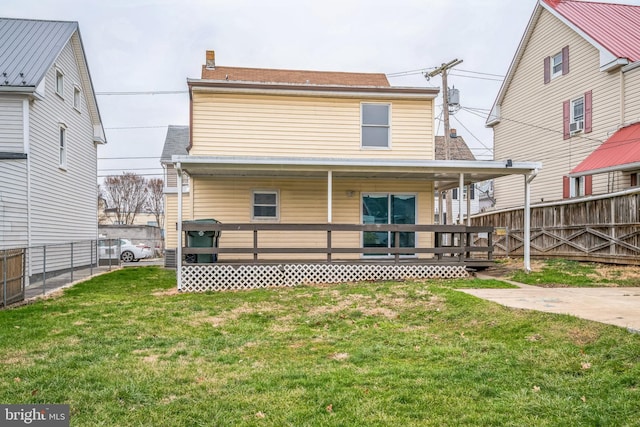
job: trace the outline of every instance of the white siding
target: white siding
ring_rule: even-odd
[[[32,103],[30,117],[31,153],[30,151],[32,201],[31,210],[32,228],[31,233],[33,245],[95,239],[97,235],[97,200],[96,179],[97,171],[96,148],[93,142],[93,126],[90,119],[84,92],[79,112],[73,108],[73,93],[74,85],[80,85],[80,76],[71,45],[67,44],[56,61],[55,65],[46,75],[46,92],[44,100],[37,100]],[[67,128],[67,170],[59,169],[59,123],[64,123]],[[64,72],[64,97],[60,97],[54,92],[55,84],[55,67]]]
[[[516,70],[501,106],[501,122],[494,127],[495,160],[538,161],[543,163],[542,169],[531,185],[531,201],[536,202],[562,199],[563,176],[567,174],[600,145],[614,131],[621,125],[620,104],[620,71],[605,73],[599,71],[599,51],[548,12],[543,10]],[[580,133],[567,140],[563,140],[563,101],[578,97],[591,90],[593,94],[593,133]],[[496,209],[523,205],[523,184],[521,176],[496,179],[495,186]],[[544,57],[560,52],[565,45],[569,45],[570,69],[569,74],[553,78],[550,83],[544,85],[543,72]],[[611,187],[613,178],[606,174],[593,176],[593,194],[608,192]]]
[[[0,99],[0,152],[5,152],[24,153],[23,124],[23,101],[21,97],[3,95]]]
[[[27,169],[26,160],[5,160],[0,162],[0,249],[19,247],[26,247],[28,243],[27,210]]]

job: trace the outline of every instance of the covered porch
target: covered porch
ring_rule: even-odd
[[[217,156],[213,157],[173,156],[172,160],[178,175],[177,267],[178,289],[186,291],[198,291],[296,285],[302,283],[326,283],[367,280],[390,280],[408,278],[438,278],[465,277],[468,269],[483,268],[492,263],[491,227],[471,227],[469,219],[460,218],[458,224],[434,225],[434,194],[453,188],[462,188],[477,182],[508,175],[519,174],[523,176],[523,192],[528,196],[530,184],[541,164],[531,162],[493,161],[445,161]],[[269,221],[230,215],[220,223],[198,223],[189,220],[216,217],[215,210],[194,208],[202,198],[210,199],[211,206],[225,204],[209,190],[217,185],[245,180],[260,188],[276,180],[286,180],[293,188],[310,188],[309,200],[301,205],[310,208],[324,202],[325,219],[311,216],[308,222],[282,214]],[[188,245],[188,235],[195,232],[212,232],[221,237],[218,244],[207,248]],[[190,213],[183,212],[183,173],[190,176]],[[213,263],[186,262],[208,253]],[[375,204],[390,206],[383,214],[369,212]],[[289,200],[299,198],[300,191],[287,193]],[[529,254],[525,254],[525,269],[529,269]],[[401,210],[416,212],[412,217]],[[399,188],[396,192],[380,189]]]

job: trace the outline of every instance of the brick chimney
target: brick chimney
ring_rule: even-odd
[[[215,51],[213,50],[207,50],[206,53],[206,69],[211,69],[211,70],[215,69]]]

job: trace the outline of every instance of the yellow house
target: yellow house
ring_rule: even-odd
[[[188,79],[190,98],[190,126],[186,128],[172,127],[167,137],[174,149],[163,155],[167,176],[166,230],[167,248],[176,248],[179,286],[189,282],[186,289],[199,290],[210,289],[202,275],[211,278],[211,270],[236,271],[239,262],[274,269],[276,276],[283,272],[282,262],[308,272],[309,263],[330,263],[334,269],[337,262],[366,262],[370,269],[372,260],[412,260],[413,264],[441,257],[437,231],[433,227],[435,190],[466,185],[491,177],[514,173],[529,174],[539,168],[538,164],[506,164],[502,162],[436,161],[434,153],[434,102],[438,88],[391,87],[383,74],[306,71],[242,68],[216,66],[213,51],[208,51],[201,79]],[[212,252],[210,248],[191,248],[200,235],[213,231],[220,234],[212,265],[182,264],[183,259]],[[194,224],[188,220],[216,219],[220,224]],[[303,273],[295,281],[308,281],[310,275]],[[464,249],[459,249],[455,260],[462,260]],[[344,275],[333,273],[335,280],[344,281]],[[257,275],[269,286],[263,271]],[[456,271],[465,267],[456,261]],[[332,281],[322,272],[322,281]]]

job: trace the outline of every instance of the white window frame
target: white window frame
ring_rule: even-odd
[[[67,156],[68,152],[67,135],[67,127],[64,123],[60,123],[59,126],[58,138],[59,158],[59,168],[65,170],[67,169]]]
[[[391,149],[391,103],[385,103],[363,102],[361,105],[360,111],[361,149],[369,149],[386,150]],[[364,124],[364,114],[365,106],[387,106],[387,124]],[[368,127],[375,128],[387,128],[387,146],[381,146],[365,145],[364,129]]]
[[[79,112],[80,112],[82,103],[82,92],[81,88],[76,85],[74,85],[73,102],[73,108]]]
[[[575,124],[575,130],[572,131],[572,133],[576,133],[584,129],[585,107],[585,101],[584,96],[581,96],[570,100],[570,130],[571,128],[571,124]],[[582,115],[577,117],[575,115],[575,108],[577,103],[582,102]]]
[[[550,63],[550,72],[551,78],[554,78],[562,75],[563,63],[563,55],[561,50],[560,52],[556,54],[551,56]],[[557,71],[555,70],[558,69]]]
[[[570,197],[580,197],[585,196],[585,177],[583,176],[571,178],[570,185]]]
[[[279,190],[267,189],[256,189],[251,191],[251,221],[279,221],[280,215],[280,197]],[[259,194],[266,194],[275,195],[276,200],[275,205],[265,204],[255,204],[255,196]],[[275,206],[275,216],[255,216],[255,206]]]
[[[55,73],[55,93],[61,97],[64,98],[64,74],[61,69],[56,68]]]

